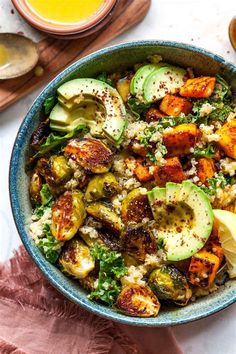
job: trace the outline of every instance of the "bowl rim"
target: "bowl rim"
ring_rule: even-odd
[[[195,321],[212,315],[226,308],[236,302],[236,293],[226,299],[213,308],[209,307],[208,311],[195,314],[193,310],[184,320],[176,316],[174,320],[166,321],[158,321],[158,316],[154,318],[148,318],[130,317],[115,311],[107,307],[107,311],[100,305],[90,300],[86,302],[73,295],[67,287],[56,281],[50,268],[45,263],[45,259],[43,255],[37,256],[35,250],[35,246],[29,240],[29,236],[25,229],[25,225],[21,220],[19,211],[20,207],[17,195],[17,181],[15,177],[17,175],[18,163],[21,153],[21,143],[23,142],[27,127],[38,108],[37,102],[42,102],[53,86],[54,87],[69,74],[81,65],[91,60],[95,60],[104,54],[110,54],[114,51],[118,51],[122,49],[134,49],[138,47],[159,46],[177,48],[183,49],[195,52],[209,57],[221,64],[229,68],[232,72],[236,74],[236,67],[233,63],[228,62],[222,57],[202,48],[180,42],[159,40],[144,40],[142,41],[133,41],[107,47],[103,49],[99,50],[80,59],[59,73],[54,79],[49,82],[35,99],[20,126],[13,145],[10,162],[9,173],[9,191],[11,208],[15,224],[19,235],[24,246],[34,262],[42,272],[46,279],[62,294],[71,301],[85,309],[95,314],[110,320],[116,321],[120,323],[137,326],[154,327],[162,327],[179,325]]]
[[[20,14],[29,24],[38,29],[44,32],[51,34],[66,35],[77,34],[88,30],[92,28],[102,21],[110,12],[113,8],[118,0],[104,0],[104,2],[97,11],[90,16],[86,19],[81,21],[69,24],[58,23],[54,23],[40,17],[37,13],[33,11],[27,3],[27,0],[11,0],[16,9]]]

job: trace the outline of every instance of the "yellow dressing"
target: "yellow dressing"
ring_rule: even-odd
[[[26,0],[27,3],[31,10],[35,13],[40,17],[49,22],[65,24],[70,24],[75,23],[86,20],[98,11],[104,3],[104,0],[42,0]]]
[[[8,51],[6,47],[2,44],[0,44],[0,66],[3,66],[8,63],[9,58],[8,53]]]

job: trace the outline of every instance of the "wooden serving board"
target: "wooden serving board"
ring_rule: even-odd
[[[44,71],[43,75],[40,77],[34,76],[34,70],[19,78],[8,80],[0,81],[0,111],[4,110],[7,107],[32,91],[38,87],[47,83],[58,73],[66,67],[78,59],[92,52],[101,48],[107,43],[115,38],[142,20],[145,16],[150,6],[151,0],[120,0],[110,23],[104,28],[98,32],[87,37],[73,40],[65,40],[49,37],[42,40],[38,43],[38,47],[40,55],[39,60],[39,65],[43,67]]]

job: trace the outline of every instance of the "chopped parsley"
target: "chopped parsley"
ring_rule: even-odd
[[[215,155],[216,151],[216,149],[214,145],[213,144],[209,144],[204,148],[195,148],[193,154],[194,157],[205,157],[210,159],[211,158]]]
[[[99,271],[98,284],[96,288],[89,296],[90,299],[99,299],[104,302],[111,306],[114,304],[121,290],[120,278],[127,274],[127,269],[124,264],[124,260],[123,259],[121,253],[109,250],[100,244],[96,244],[90,251],[92,256],[94,260],[99,261]]]
[[[208,187],[204,186],[199,187],[207,194],[211,196],[212,196],[216,195],[217,188],[221,188],[223,189],[228,185],[230,185],[234,182],[234,178],[223,174],[224,173],[219,173],[217,177],[213,177],[208,179],[207,181],[208,183]]]
[[[53,264],[55,264],[60,254],[61,250],[62,247],[64,243],[55,239],[52,234],[50,229],[50,225],[45,223],[43,229],[44,237],[39,240],[38,246],[39,248],[45,256],[48,261]]]

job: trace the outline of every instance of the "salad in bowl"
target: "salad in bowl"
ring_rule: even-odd
[[[158,55],[152,55],[143,62],[138,63],[126,70],[111,72],[102,72],[94,77],[74,78],[58,86],[56,95],[48,97],[44,103],[44,117],[32,135],[28,148],[30,155],[27,164],[32,215],[29,228],[31,236],[47,261],[53,264],[64,274],[85,290],[90,301],[102,304],[128,316],[143,317],[156,317],[162,309],[171,306],[180,307],[187,306],[196,299],[217,291],[236,275],[236,121],[235,98],[227,81],[220,75],[199,75],[190,67],[184,68],[165,61]]]

